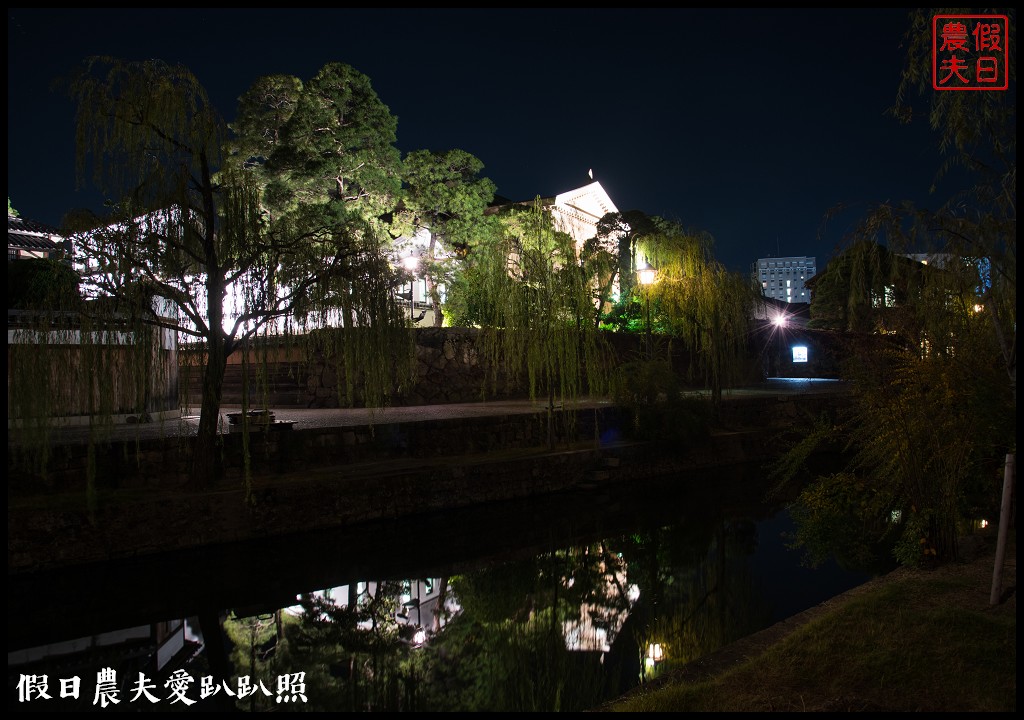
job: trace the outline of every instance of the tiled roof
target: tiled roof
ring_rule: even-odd
[[[9,232],[23,232],[36,233],[46,235],[59,235],[59,231],[55,228],[38,222],[15,216],[8,215],[8,226]]]
[[[32,250],[58,250],[62,248],[62,245],[46,237],[23,233],[9,232],[8,239],[8,248],[12,248]]]
[[[8,215],[8,248],[14,248],[32,250],[58,250],[63,248],[63,240],[57,229],[44,224],[22,218]]]

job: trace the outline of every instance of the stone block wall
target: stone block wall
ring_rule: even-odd
[[[414,381],[410,385],[396,389],[390,404],[410,406],[527,398],[530,393],[524,379],[514,380],[500,367],[495,374],[484,364],[477,346],[478,331],[470,328],[418,328],[414,331],[415,349]],[[344,373],[336,359],[316,353],[311,359],[297,346],[275,348],[267,353],[266,365],[253,360],[247,368],[242,365],[240,352],[228,359],[223,405],[241,405],[244,373],[248,373],[249,402],[259,407],[265,399],[270,407],[330,408],[350,405],[344,398]],[[656,358],[667,358],[685,386],[702,387],[702,378],[690,377],[690,358],[677,341],[655,337]],[[644,337],[608,332],[604,337],[614,361],[620,364],[644,358]],[[195,367],[185,367],[197,359],[194,351],[184,350],[182,374],[183,406],[199,407],[201,395],[201,378]],[[736,385],[747,385],[762,381],[761,361],[752,349],[751,357]],[[365,404],[357,394],[351,405],[358,407]]]

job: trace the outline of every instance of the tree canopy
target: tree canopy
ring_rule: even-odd
[[[485,356],[493,370],[504,369],[512,380],[525,375],[531,396],[547,397],[551,408],[557,400],[573,399],[589,392],[599,393],[606,387],[608,366],[597,331],[591,320],[594,311],[589,279],[580,272],[573,238],[555,229],[552,217],[537,197],[532,207],[510,206],[494,217],[490,233],[481,234],[469,251],[463,283],[455,288],[469,296],[460,300],[468,310],[470,321],[480,326]]]
[[[487,178],[479,177],[484,165],[479,159],[462,150],[439,152],[417,150],[408,154],[404,160],[404,194],[395,225],[398,232],[429,232],[429,244],[420,268],[426,280],[434,311],[434,326],[441,327],[444,321],[439,285],[451,286],[456,269],[455,262],[465,257],[476,236],[487,231],[485,210],[494,198],[495,184]],[[445,255],[441,258],[436,250],[439,240],[445,248]]]
[[[388,240],[382,216],[394,209],[400,185],[398,151],[393,147],[395,121],[363,75],[342,64],[328,64],[307,84],[283,77],[263,78],[241,99],[235,141],[229,142],[229,127],[210,104],[204,89],[186,68],[157,61],[127,62],[111,58],[90,58],[67,88],[75,99],[79,165],[112,200],[107,218],[78,214],[70,218],[92,296],[123,297],[143,282],[150,293],[169,299],[178,310],[172,329],[202,341],[205,355],[202,410],[193,471],[196,481],[207,482],[216,470],[216,436],[227,357],[256,337],[287,329],[290,321],[309,328],[334,313],[348,329],[359,328],[345,347],[348,360],[363,359],[367,367],[385,347],[394,348],[405,323],[389,292],[397,278],[383,250]],[[364,373],[376,399],[386,395],[393,384],[382,373]]]

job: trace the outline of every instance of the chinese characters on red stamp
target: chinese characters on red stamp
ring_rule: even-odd
[[[933,89],[938,90],[1006,90],[1008,86],[1008,18],[1004,15],[934,15],[933,20],[932,41]]]

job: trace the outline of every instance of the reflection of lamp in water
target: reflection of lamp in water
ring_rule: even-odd
[[[412,276],[410,282],[410,319],[413,319],[415,313],[414,302],[415,272],[418,266],[419,261],[417,257],[411,254],[403,258],[402,263],[406,270],[409,271]]]
[[[648,669],[652,669],[659,663],[664,660],[664,647],[659,643],[653,643],[648,646],[647,656],[645,660],[645,664]]]

